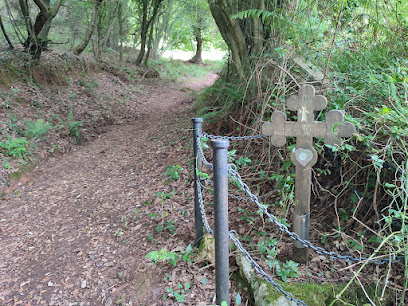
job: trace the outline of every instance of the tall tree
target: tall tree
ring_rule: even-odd
[[[94,3],[92,12],[92,16],[90,21],[84,38],[82,42],[76,47],[74,49],[73,53],[76,55],[80,55],[87,46],[94,32],[97,21],[98,14],[99,8],[103,0],[95,0]],[[19,1],[23,1],[25,0],[21,0]]]
[[[160,8],[164,0],[151,0],[153,1],[145,0],[137,0],[137,2],[141,4],[141,9],[140,40],[140,50],[135,62],[138,66],[142,63],[145,56],[146,50],[146,46],[148,39],[148,34],[153,32],[153,28]]]
[[[8,44],[10,49],[13,50],[14,48],[14,47],[8,36],[3,24],[3,22],[1,16],[0,17],[0,26],[3,34]]]
[[[115,1],[103,2],[99,10],[98,15],[93,43],[94,55],[97,60],[99,60],[102,58],[102,54],[106,48],[109,39],[114,31],[114,29],[117,24],[117,12],[119,4],[121,0],[113,0]]]
[[[271,43],[269,39],[274,30],[271,26],[271,21],[275,15],[279,17],[279,13],[287,9],[283,4],[289,2],[289,0],[283,0],[271,1],[259,0],[243,1],[237,0],[233,1],[225,0],[208,0],[211,12],[215,20],[223,38],[228,46],[235,66],[238,73],[241,78],[245,78],[245,74],[244,70],[250,63],[251,59],[261,54]]]
[[[175,21],[175,25],[172,31],[172,40],[170,43],[177,47],[190,50],[191,49],[195,50],[195,54],[189,61],[193,63],[202,64],[202,53],[205,42],[211,39],[212,32],[210,30],[211,26],[215,26],[213,19],[212,20],[208,4],[206,0],[197,0],[193,1],[185,0],[179,0],[178,2],[176,14],[174,17]],[[195,40],[195,48],[192,46]]]
[[[196,50],[195,54],[192,59],[189,60],[190,62],[198,64],[202,64],[202,55],[204,40],[203,36],[203,32],[209,28],[210,23],[208,18],[210,14],[209,9],[208,2],[201,0],[190,3],[191,15],[192,20],[191,25],[192,23],[191,29],[195,38],[196,42]]]
[[[19,0],[20,9],[25,22],[26,27],[27,31],[27,37],[24,43],[25,50],[26,48],[34,58],[39,59],[42,51],[47,44],[47,38],[51,27],[51,23],[59,11],[60,7],[64,0],[57,0],[52,7],[50,1],[51,0],[34,0],[34,2],[38,8],[39,12],[36,17],[34,24],[31,19],[30,12],[27,0]]]

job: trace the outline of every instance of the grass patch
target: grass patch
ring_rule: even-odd
[[[223,65],[223,61],[205,61],[203,65],[197,65],[186,62],[179,60],[159,59],[161,60],[151,61],[149,66],[155,70],[159,71],[161,78],[174,82],[178,83],[182,83],[190,79],[206,77],[210,72],[214,72],[220,71]]]

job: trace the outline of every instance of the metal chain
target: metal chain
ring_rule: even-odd
[[[284,294],[286,298],[297,303],[297,305],[302,305],[307,306],[305,303],[295,298],[291,293],[287,292],[283,289],[281,285],[273,281],[272,277],[265,272],[260,266],[259,264],[255,262],[246,249],[242,246],[241,242],[237,239],[237,233],[234,231],[229,231],[229,238],[233,241],[236,246],[241,252],[258,273],[269,283],[274,287],[274,289]],[[198,191],[198,195],[200,210],[204,226],[206,230],[209,234],[214,235],[214,233],[207,220],[205,211],[201,184],[200,180],[197,180]]]
[[[228,196],[233,199],[235,199],[241,201],[252,201],[250,197],[245,196],[240,196],[232,193],[228,193]],[[214,186],[214,182],[211,179],[207,178],[201,178],[200,176],[200,180],[203,181],[205,181],[209,183],[209,185]],[[263,195],[259,196],[258,195],[258,199],[264,198],[268,196],[268,194]],[[202,187],[204,187],[203,185]]]
[[[297,303],[297,305],[303,305],[308,306],[303,302],[296,299],[291,293],[284,291],[281,285],[273,281],[272,277],[265,273],[261,267],[254,260],[243,246],[236,236],[238,234],[234,231],[229,231],[229,238],[233,241],[236,246],[242,253],[248,261],[261,276],[269,283],[273,285],[274,289],[284,294],[286,298]],[[198,191],[198,195],[200,210],[204,226],[206,230],[209,234],[214,235],[214,233],[208,222],[205,211],[203,198],[202,189],[200,180],[197,180]]]
[[[203,223],[206,230],[209,234],[213,235],[214,233],[210,225],[209,224],[207,219],[204,205],[203,194],[201,183],[199,179],[197,179],[196,184],[197,182],[197,186],[199,205]]]
[[[370,259],[366,257],[356,258],[350,255],[342,255],[335,252],[331,252],[319,247],[315,246],[308,240],[303,240],[295,233],[290,231],[287,226],[279,222],[275,216],[269,213],[265,206],[260,204],[258,197],[252,193],[248,185],[244,183],[241,177],[237,171],[236,165],[232,164],[228,164],[228,172],[234,180],[235,180],[239,183],[242,189],[249,197],[243,199],[252,201],[258,206],[259,210],[267,216],[269,220],[277,226],[279,230],[289,235],[289,237],[293,240],[301,242],[304,247],[313,249],[318,254],[327,256],[333,259],[340,259],[348,262],[355,263],[365,261],[378,265],[385,264],[390,262],[394,263],[399,262],[404,259],[404,256],[398,256],[393,259],[386,258],[377,260],[378,259]],[[211,139],[217,138],[218,139],[231,139],[230,137],[224,136],[216,136],[203,133],[201,137],[198,136],[198,151],[203,162],[209,169],[213,170],[213,165],[206,160],[201,144],[201,138],[203,137],[207,137]],[[244,139],[247,137],[254,137],[261,138],[265,135],[259,135],[255,136],[237,137],[240,139]]]
[[[236,140],[240,141],[241,140],[248,140],[261,139],[269,136],[263,135],[244,136],[220,136],[203,133],[202,136],[210,139],[221,139]]]
[[[251,201],[251,199],[250,197],[246,197],[240,196],[230,193],[228,193],[228,196],[231,198],[242,201]],[[209,183],[209,185],[214,186],[214,182],[211,180],[207,178],[200,178],[201,181],[205,181]]]
[[[242,189],[249,197],[243,197],[228,193],[230,197],[240,200],[249,200],[255,203],[260,211],[266,215],[271,222],[278,226],[278,229],[288,234],[290,238],[301,242],[303,246],[313,249],[318,254],[328,256],[333,259],[341,259],[347,262],[357,263],[355,262],[367,261],[378,265],[391,262],[397,262],[403,259],[405,256],[399,256],[394,259],[380,259],[382,260],[369,259],[365,257],[358,258],[348,255],[341,255],[335,252],[330,252],[320,247],[314,246],[310,241],[301,239],[296,233],[289,231],[288,227],[278,221],[276,217],[268,212],[267,208],[260,204],[258,197],[252,193],[250,189],[246,183],[244,183],[234,164],[228,164],[228,172],[240,185]],[[298,305],[308,306],[304,302],[295,298],[290,292],[286,292],[281,285],[275,282],[250,255],[246,249],[242,245],[237,236],[236,231],[229,231],[229,237],[256,271],[262,276],[264,280],[271,284],[275,290],[282,293],[288,300],[293,301]],[[201,143],[201,138],[203,137],[207,137],[211,139],[220,139],[241,140],[262,138],[266,136],[262,135],[241,137],[226,137],[210,135],[204,133],[201,137],[197,136],[198,140],[198,151],[203,164],[212,170],[214,166],[205,158]],[[206,230],[209,234],[214,235],[214,232],[208,222],[204,206],[202,181],[208,181],[213,187],[213,182],[208,179],[202,179],[198,177],[197,182],[198,197],[200,210],[204,226]]]
[[[240,241],[238,240],[236,231],[235,233],[233,230],[229,232],[229,236],[230,240],[232,240],[237,248],[238,248],[248,261],[258,273],[259,274],[264,278],[264,280],[271,284],[274,288],[276,290],[282,293],[288,300],[293,301],[297,303],[297,305],[301,305],[308,306],[302,301],[297,299],[290,293],[285,291],[282,286],[274,281],[271,276],[266,273],[256,261],[252,258],[248,252],[242,245]]]
[[[241,177],[237,171],[236,172],[236,167],[229,166],[228,172],[231,176],[234,179],[238,182],[243,190],[247,193],[251,200],[253,202],[257,205],[259,210],[267,216],[269,220],[277,226],[279,230],[288,234],[291,239],[301,242],[304,247],[313,249],[318,254],[327,256],[333,259],[340,259],[349,262],[355,263],[365,261],[378,265],[387,263],[392,262],[398,262],[402,260],[405,256],[399,256],[394,259],[382,259],[378,260],[374,259],[370,259],[366,257],[356,258],[350,255],[341,255],[335,252],[330,252],[320,247],[314,246],[310,241],[301,239],[296,233],[290,231],[287,226],[279,222],[277,218],[273,215],[268,212],[267,208],[260,204],[258,197],[251,192],[247,184],[243,182]]]
[[[197,139],[196,143],[198,144],[198,153],[201,160],[206,167],[212,170],[213,169],[213,165],[209,162],[208,161],[205,157],[201,143],[202,136],[197,135]]]

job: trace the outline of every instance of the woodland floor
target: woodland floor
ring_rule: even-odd
[[[75,146],[66,126],[56,125],[43,139],[33,139],[38,149],[39,160],[34,169],[7,185],[3,178],[0,183],[4,195],[0,199],[0,305],[178,305],[173,293],[184,291],[184,305],[212,305],[215,292],[214,265],[203,262],[198,264],[180,260],[175,267],[165,263],[154,263],[145,257],[149,252],[164,250],[182,253],[195,240],[193,201],[192,157],[191,108],[198,91],[214,82],[216,74],[180,84],[175,84],[156,79],[147,79],[132,75],[131,79],[107,67],[90,69],[92,73],[77,74],[67,80],[57,75],[48,80],[52,86],[12,84],[18,96],[16,105],[7,105],[0,94],[0,131],[10,132],[11,117],[17,115],[22,123],[42,118],[55,124],[55,114],[66,119],[74,109],[74,119],[83,121],[81,132],[85,142]],[[230,226],[249,244],[261,244],[266,239],[259,232],[279,240],[279,260],[290,259],[292,242],[281,234],[274,225],[257,217],[257,208],[249,202],[232,202],[229,208]],[[310,265],[298,267],[302,275],[295,281],[319,283],[346,283],[350,278],[351,272],[345,263],[334,262],[311,251]],[[330,232],[323,223],[336,217],[327,207],[323,209],[317,204],[312,207],[313,213],[311,240],[320,245],[319,233]],[[364,274],[365,282],[375,283],[384,272],[371,266]],[[230,294],[233,301],[239,291],[244,305],[252,304],[244,290],[239,290],[233,279]],[[168,165],[181,167],[179,178],[171,178],[166,169]],[[324,247],[340,252],[346,251],[344,242]],[[16,163],[10,162],[12,169],[0,168],[1,177],[11,175]],[[231,252],[230,273],[238,270],[233,260],[238,251]],[[280,196],[271,190],[271,203]],[[251,249],[251,254],[259,260],[260,253]],[[211,224],[212,209],[207,210]],[[37,81],[48,74],[36,75]],[[62,56],[53,54],[58,62]],[[262,266],[270,272],[263,261]]]
[[[129,123],[109,126],[105,133],[79,147],[73,152],[51,158],[39,164],[0,201],[0,305],[172,305],[177,304],[170,296],[163,300],[163,296],[167,296],[166,287],[177,288],[177,284],[189,282],[192,286],[191,292],[185,294],[185,304],[196,305],[210,305],[214,294],[213,271],[183,262],[183,267],[163,269],[163,265],[155,265],[145,257],[150,251],[163,249],[183,251],[194,239],[194,225],[191,175],[186,171],[191,151],[191,93],[211,84],[217,75],[211,74],[207,77],[189,84],[177,85],[147,79],[141,96],[132,107],[140,109],[138,118]],[[173,181],[163,175],[168,165],[181,164],[184,169],[179,180]],[[174,221],[175,233],[155,230],[159,224],[169,224]],[[172,197],[162,202],[162,197],[156,194],[161,192]],[[202,278],[208,280],[203,285]]]

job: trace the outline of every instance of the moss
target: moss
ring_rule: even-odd
[[[290,292],[298,299],[302,300],[308,305],[327,305],[327,301],[328,302],[333,299],[334,295],[334,291],[332,286],[328,284],[324,284],[304,283],[298,283],[288,284],[277,281],[283,288],[286,292]],[[263,288],[267,289],[267,298],[265,295],[263,299],[266,305],[270,303],[271,304],[283,295],[276,290],[275,290],[273,286],[265,281],[257,278],[256,282],[259,283],[255,286],[259,287],[258,294],[264,295]]]
[[[334,299],[335,295],[339,293],[344,288],[345,284],[326,284],[304,283],[284,283],[279,281],[275,281],[282,286],[285,291],[293,294],[296,298],[301,300],[308,305],[329,305]],[[273,286],[265,281],[258,278],[253,282],[255,288],[259,288],[255,294],[261,295],[259,297],[263,296],[264,305],[274,305],[274,303],[282,297],[282,294],[275,290]],[[347,303],[353,305],[365,305],[369,302],[359,285],[355,284],[353,288],[347,290],[341,298],[343,302],[338,301],[333,304],[337,306],[344,305]],[[375,287],[371,286],[365,286],[366,291],[377,305],[389,305],[390,300],[390,295],[381,303],[375,299]]]
[[[214,236],[213,236],[209,234],[205,234],[202,239],[196,256],[195,258],[195,262],[200,262],[205,261],[213,263],[215,262],[215,251],[214,240]]]

